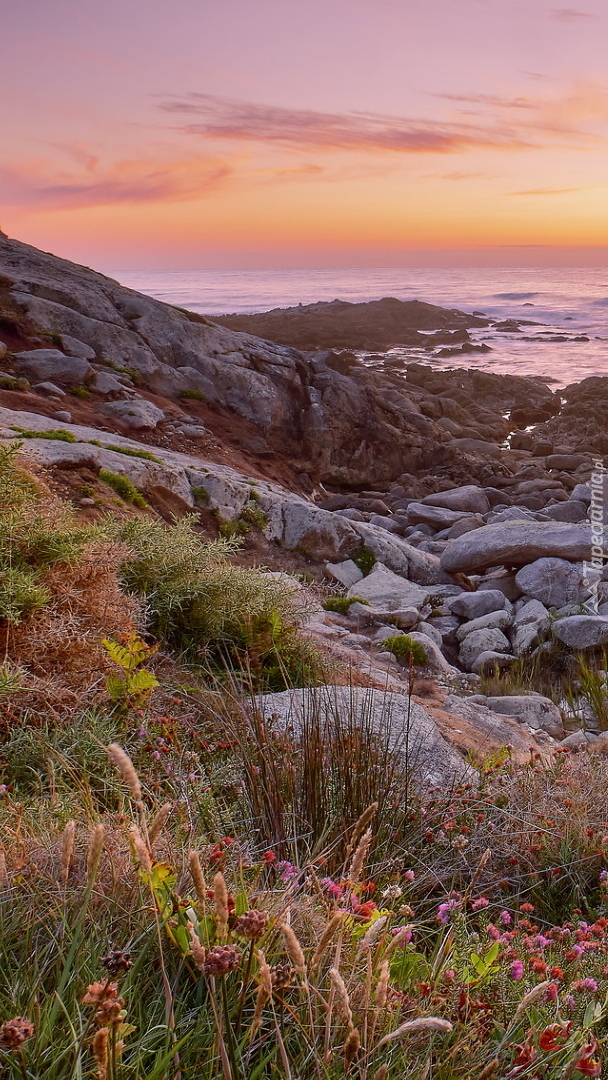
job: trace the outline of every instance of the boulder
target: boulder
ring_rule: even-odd
[[[585,650],[603,645],[608,642],[608,619],[601,616],[583,615],[574,615],[558,620],[555,625],[555,635],[561,642],[571,648]]]
[[[479,654],[473,664],[471,670],[476,674],[480,675],[493,673],[496,668],[501,669],[510,666],[517,658],[510,653],[500,653],[492,650],[488,650]]]
[[[468,635],[476,630],[495,629],[503,630],[509,627],[513,621],[513,617],[509,611],[504,610],[494,611],[467,622],[461,624],[456,633],[456,638],[458,642],[463,642]]]
[[[44,382],[38,383],[32,386],[32,391],[50,397],[66,397],[66,392],[53,383],[45,380]]]
[[[37,382],[56,381],[70,385],[82,385],[94,372],[87,360],[80,357],[64,355],[61,351],[54,349],[36,349],[38,350],[25,351],[15,354],[15,363],[18,371],[27,377],[32,383]]]
[[[449,542],[441,557],[441,566],[449,573],[467,573],[481,570],[487,567],[503,565],[523,566],[540,558],[553,557],[574,561],[581,561],[589,558],[591,545],[591,530],[589,525],[534,521],[512,521],[491,524]]]
[[[108,402],[99,406],[99,411],[104,415],[116,420],[128,428],[135,430],[151,430],[157,427],[165,418],[164,412],[148,400],[141,398],[133,400]]]
[[[323,686],[318,688],[290,690],[258,697],[259,707],[267,718],[276,717],[281,725],[306,735],[306,731],[327,723],[333,731],[339,723],[349,732],[358,727],[377,732],[379,742],[398,754],[411,774],[414,785],[420,792],[433,785],[450,789],[453,784],[476,781],[476,773],[449,744],[428,712],[405,694],[352,686]]]
[[[367,600],[370,606],[379,611],[395,611],[399,609],[414,607],[419,610],[428,602],[428,590],[396,574],[387,567],[381,563],[376,563],[369,575],[349,588],[348,595]]]
[[[452,676],[460,674],[446,659],[437,643],[426,634],[418,631],[412,631],[408,635],[411,639],[421,645],[425,654],[428,668],[432,673],[440,675],[448,675]]]
[[[92,390],[103,395],[118,394],[126,395],[127,392],[124,384],[113,374],[107,371],[96,371],[89,385]]]
[[[375,555],[376,559],[387,566],[396,573],[406,576],[411,580],[423,586],[450,582],[451,578],[442,570],[438,556],[420,551],[404,539],[368,523],[353,521],[352,527],[358,533],[366,547]]]
[[[525,595],[538,600],[547,607],[559,608],[569,603],[582,602],[587,594],[587,590],[583,586],[584,575],[581,564],[574,564],[561,558],[540,558],[522,568],[517,574],[515,579],[520,589]]]
[[[357,565],[351,560],[344,560],[343,562],[337,563],[327,562],[325,565],[325,570],[327,574],[346,588],[349,588],[359,581],[363,579],[364,575]]]
[[[448,528],[462,520],[465,515],[463,513],[439,506],[427,505],[421,502],[411,502],[407,509],[407,519],[410,524],[417,524],[421,523],[429,525],[433,528],[439,530]]]
[[[450,510],[476,514],[483,514],[488,512],[490,508],[490,501],[483,489],[473,485],[466,485],[426,496],[421,500],[422,504],[452,509]]]
[[[91,361],[95,360],[96,354],[95,349],[84,342],[68,334],[61,334],[61,343],[63,348],[69,355]]]
[[[476,619],[489,613],[506,609],[507,601],[504,593],[499,590],[486,589],[482,591],[461,593],[453,599],[448,598],[446,602],[452,614],[459,616],[468,621]]]
[[[574,523],[585,521],[587,518],[587,505],[581,501],[571,499],[551,506],[546,506],[543,512],[550,520]]]
[[[470,726],[473,737],[468,740],[474,743],[474,751],[478,759],[486,758],[493,749],[512,745],[516,760],[529,760],[530,738],[509,715],[493,710],[489,705],[488,699],[484,698],[461,697],[450,693],[443,703],[443,709],[455,717],[460,717],[466,723],[458,726],[465,728],[465,724]]]
[[[464,639],[460,646],[459,655],[459,660],[462,666],[466,670],[472,671],[475,663],[480,655],[487,652],[510,653],[511,647],[507,638],[500,629],[481,629],[469,633]]]
[[[563,722],[560,710],[551,699],[536,694],[493,697],[487,697],[487,705],[492,711],[515,717],[532,728],[541,729],[556,739],[562,739],[564,735]]]
[[[529,651],[539,636],[543,634],[549,629],[550,623],[549,613],[542,603],[538,600],[533,599],[523,604],[515,614],[511,635],[513,650],[519,657]]]

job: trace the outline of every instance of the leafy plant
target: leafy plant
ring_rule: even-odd
[[[193,400],[197,401],[202,402],[206,401],[207,399],[204,393],[198,390],[194,389],[190,390],[188,389],[184,389],[179,394],[180,398],[187,400]]]
[[[124,475],[115,473],[103,467],[99,472],[99,479],[111,487],[122,500],[143,509],[148,507],[148,503],[130,479]]]
[[[399,634],[387,638],[381,643],[380,647],[385,650],[390,652],[398,659],[404,662],[411,662],[419,666],[425,666],[428,662],[426,654],[421,643],[413,639],[408,634]]]
[[[157,652],[157,647],[148,645],[134,632],[127,632],[121,641],[102,640],[102,644],[108,656],[124,673],[122,677],[110,676],[106,681],[106,688],[111,699],[124,711],[132,707],[140,708],[145,705],[153,689],[159,685],[158,678],[143,666]]]
[[[327,597],[323,603],[324,610],[341,614],[347,615],[352,604],[358,603],[369,606],[369,601],[365,599],[354,596],[336,595]]]
[[[78,440],[74,434],[64,429],[50,429],[43,431],[36,431],[18,428],[12,429],[17,431],[20,437],[28,439],[43,439],[55,441],[60,441],[70,443],[76,443]]]
[[[364,545],[356,552],[352,555],[352,559],[364,575],[367,576],[371,571],[376,563],[376,557],[372,551]]]

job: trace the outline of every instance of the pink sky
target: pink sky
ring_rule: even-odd
[[[455,264],[608,264],[608,5],[602,0],[560,6],[533,0],[287,0],[26,0],[2,13],[3,114],[0,129],[0,221],[8,234],[90,265],[123,268],[165,267]]]

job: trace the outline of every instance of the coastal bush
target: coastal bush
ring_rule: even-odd
[[[428,663],[426,654],[422,645],[407,634],[399,634],[387,638],[381,643],[380,647],[385,650],[390,652],[398,659],[405,663],[412,663],[419,666],[424,666]]]
[[[99,472],[99,479],[113,489],[123,501],[131,504],[143,509],[148,507],[148,503],[140,492],[129,478],[121,474],[117,474],[110,470],[103,468]]]

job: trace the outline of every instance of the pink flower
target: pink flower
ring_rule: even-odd
[[[321,879],[321,883],[327,894],[333,899],[339,900],[343,898],[344,892],[340,886],[329,877]]]
[[[573,984],[572,989],[579,992],[589,991],[595,993],[598,989],[598,985],[595,979],[588,977],[581,980],[578,980]]]
[[[412,941],[413,934],[411,930],[404,936],[403,943],[403,948]],[[395,936],[402,931],[405,927],[396,927],[391,929],[391,935]]]
[[[404,880],[410,882],[414,881],[415,877],[415,875],[414,871],[410,869],[411,870],[407,870],[403,876]]]
[[[500,920],[503,925],[506,926],[510,925],[512,922],[512,918],[511,914],[507,911],[503,910],[500,915]]]
[[[520,960],[516,960],[511,963],[510,969],[510,977],[515,981],[520,981],[524,974],[524,963]]]
[[[474,901],[471,906],[473,911],[481,910],[489,905],[489,900],[484,897],[480,897]]]
[[[574,1011],[576,1008],[576,1002],[574,998],[571,994],[565,995],[564,1001],[567,1007],[570,1011]]]
[[[437,910],[436,919],[442,924],[448,924],[450,912],[456,908],[460,907],[460,901],[452,899],[439,905]]]
[[[489,923],[486,928],[486,932],[490,938],[494,941],[498,941],[500,937],[500,933],[496,926],[492,923]]]
[[[551,983],[547,988],[545,995],[545,1000],[552,1002],[557,1001],[558,995],[558,989],[556,983]]]

